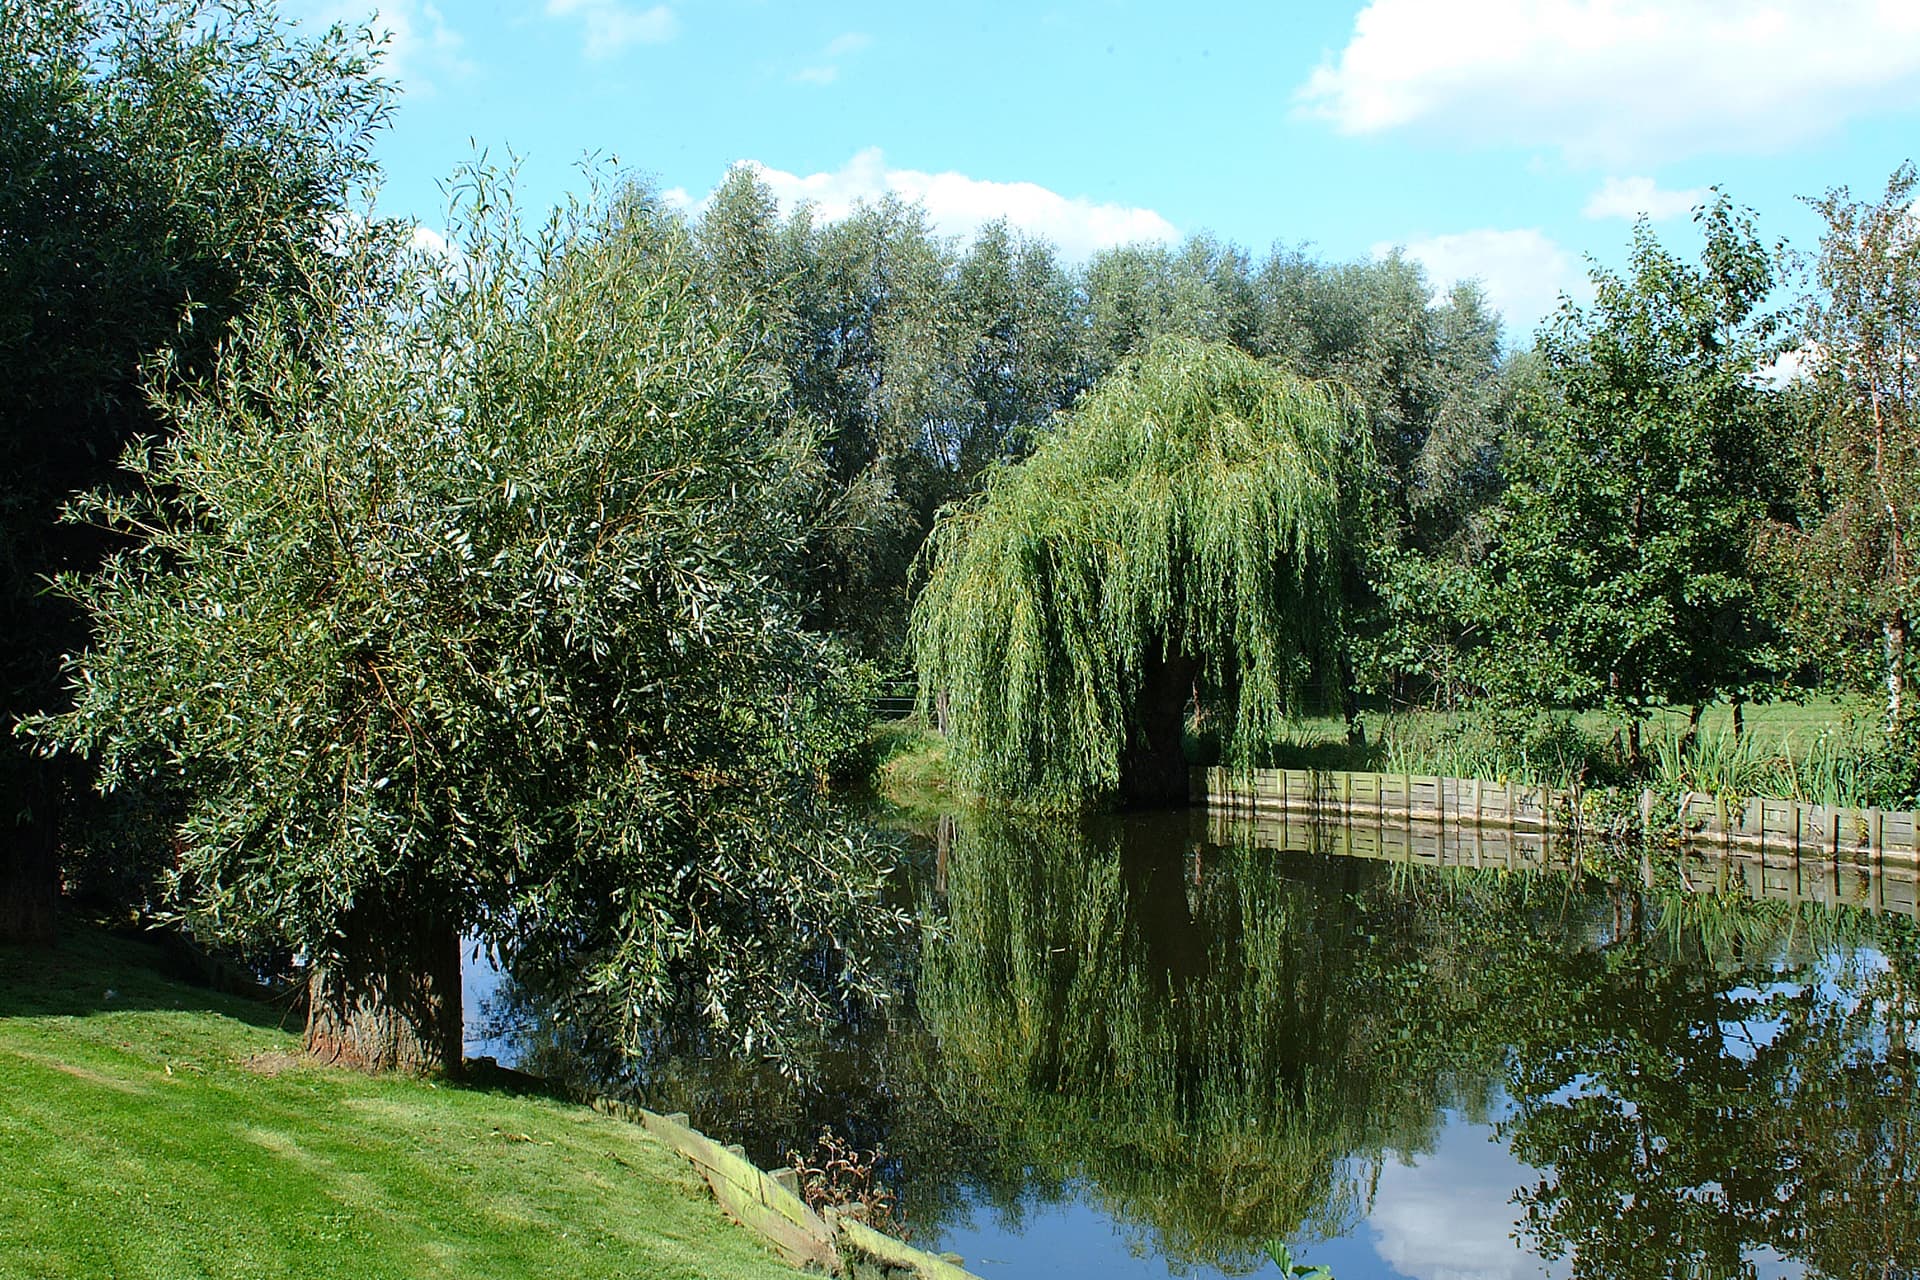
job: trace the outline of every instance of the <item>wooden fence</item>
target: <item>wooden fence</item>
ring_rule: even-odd
[[[1583,819],[1594,794],[1534,785],[1420,775],[1288,769],[1245,771],[1210,768],[1191,771],[1191,800],[1207,807],[1256,811],[1308,811],[1346,818],[1427,820],[1438,824],[1535,832],[1572,831]],[[1721,849],[1823,856],[1832,859],[1920,865],[1920,827],[1913,812],[1809,804],[1783,799],[1751,798],[1736,806],[1714,795],[1688,792],[1678,798],[1678,819],[1691,844]],[[1658,800],[1650,790],[1641,792],[1635,804],[1644,821],[1650,819]]]
[[[1211,844],[1405,863],[1416,866],[1490,868],[1512,873],[1573,868],[1578,855],[1575,841],[1553,828],[1529,829],[1398,816],[1381,822],[1369,815],[1339,816],[1324,810],[1237,807],[1212,809],[1206,816],[1206,840]],[[1804,855],[1782,848],[1725,850],[1711,846],[1695,846],[1682,854],[1677,865],[1683,887],[1696,892],[1737,892],[1751,898],[1816,903],[1920,917],[1920,870],[1910,865]]]

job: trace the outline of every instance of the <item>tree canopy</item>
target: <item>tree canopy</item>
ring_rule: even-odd
[[[1842,186],[1811,202],[1827,223],[1814,273],[1822,293],[1809,301],[1810,365],[1817,407],[1806,450],[1810,512],[1787,545],[1811,589],[1797,593],[1796,603],[1816,636],[1838,640],[1838,666],[1857,683],[1879,682],[1884,692],[1888,735],[1903,737],[1912,723],[1910,632],[1920,601],[1920,371],[1920,229],[1912,212],[1920,177],[1910,161],[1895,170],[1879,200],[1859,200]]]
[[[164,431],[147,398],[142,364],[164,347],[181,373],[204,372],[230,320],[271,293],[292,297],[332,261],[311,252],[362,206],[376,172],[368,152],[393,103],[367,36],[337,28],[298,40],[267,5],[206,0],[0,0],[0,795],[0,937],[49,934],[63,846],[68,878],[75,877],[75,823],[61,819],[86,792],[84,775],[31,755],[11,733],[17,717],[61,706],[60,658],[85,635],[73,604],[44,590],[47,574],[94,565],[110,542],[95,530],[59,525],[56,514],[74,491],[110,481],[117,455],[132,437]]]
[[[1596,301],[1590,311],[1567,306],[1540,338],[1541,378],[1523,447],[1508,454],[1508,487],[1493,517],[1484,592],[1478,597],[1485,677],[1495,693],[1539,705],[1609,708],[1635,721],[1651,706],[1750,693],[1765,683],[1777,633],[1762,610],[1753,549],[1760,520],[1777,511],[1789,483],[1777,450],[1776,407],[1753,375],[1772,355],[1777,321],[1762,308],[1774,281],[1770,258],[1753,233],[1750,220],[1722,197],[1698,213],[1706,244],[1698,267],[1664,249],[1644,222],[1636,230],[1625,274],[1593,269]]]
[[[990,792],[1072,804],[1118,791],[1132,800],[1184,798],[1185,778],[1180,739],[1190,695],[1225,727],[1228,748],[1269,739],[1339,637],[1343,521],[1341,469],[1361,445],[1342,392],[1290,375],[1229,346],[1165,337],[1103,381],[1021,463],[993,472],[981,496],[945,511],[928,539],[926,582],[914,609],[912,631],[925,701],[945,700],[956,761],[969,784]]]
[[[694,287],[683,229],[638,193],[570,211],[535,235],[521,231],[506,189],[480,173],[465,188],[469,224],[450,262],[397,261],[379,241],[359,250],[358,271],[309,306],[256,312],[210,378],[167,396],[170,442],[131,453],[132,495],[95,494],[81,509],[102,524],[146,535],[96,575],[63,584],[86,607],[97,639],[72,665],[77,706],[41,729],[101,763],[103,785],[169,785],[185,796],[172,896],[197,932],[312,957],[310,1050],[379,1067],[459,1063],[458,939],[491,941],[528,972],[566,967],[623,1027],[664,1006],[684,1007],[731,1043],[775,1052],[786,1016],[875,989],[859,950],[897,920],[876,901],[885,850],[821,809],[815,795],[828,755],[864,726],[865,691],[837,646],[803,629],[779,573],[807,536],[793,516],[812,477],[809,445],[770,424],[773,378]]]

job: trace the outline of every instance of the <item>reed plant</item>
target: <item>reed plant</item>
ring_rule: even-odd
[[[1652,788],[1664,794],[1694,791],[1734,798],[1761,796],[1843,806],[1898,805],[1912,802],[1911,778],[1903,777],[1897,757],[1877,730],[1849,722],[1823,731],[1801,745],[1785,734],[1774,737],[1707,730],[1690,737],[1678,726],[1668,726],[1651,738]]]

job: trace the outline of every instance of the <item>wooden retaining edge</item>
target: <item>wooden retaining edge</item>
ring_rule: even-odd
[[[857,1277],[870,1275],[923,1277],[927,1280],[980,1280],[955,1262],[914,1248],[832,1208],[827,1208],[826,1217],[838,1234],[843,1256],[847,1257],[850,1274]]]
[[[1190,772],[1189,798],[1197,805],[1224,809],[1327,812],[1357,818],[1429,820],[1454,825],[1557,832],[1583,798],[1575,791],[1506,782],[1421,775],[1309,770],[1234,770],[1198,767]],[[1717,796],[1688,792],[1677,797],[1678,815],[1690,841],[1726,849],[1810,853],[1827,857],[1920,865],[1920,816],[1910,812],[1811,804],[1776,798],[1752,798],[1736,808]],[[1643,822],[1649,820],[1656,798],[1650,790],[1638,797]]]
[[[1581,864],[1578,851],[1549,832],[1510,830],[1503,827],[1394,817],[1382,822],[1369,815],[1357,815],[1350,821],[1330,823],[1311,811],[1217,807],[1206,812],[1207,842],[1432,867],[1481,868],[1517,873],[1576,869]],[[1920,868],[1807,856],[1777,849],[1767,852],[1694,843],[1675,862],[1682,888],[1691,893],[1728,892],[1737,882],[1740,894],[1755,900],[1786,900],[1920,918]]]
[[[747,1160],[741,1148],[722,1146],[690,1126],[684,1114],[663,1115],[634,1104],[595,1095],[588,1102],[596,1111],[640,1125],[688,1160],[699,1171],[728,1215],[766,1240],[790,1266],[837,1276],[881,1276],[903,1280],[979,1280],[952,1261],[917,1249],[830,1208],[826,1217],[816,1214],[781,1176],[768,1174]]]

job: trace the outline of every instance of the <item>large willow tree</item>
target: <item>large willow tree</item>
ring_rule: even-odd
[[[809,449],[770,418],[774,386],[727,313],[694,290],[682,231],[639,193],[567,208],[534,233],[515,214],[510,188],[482,170],[462,179],[455,257],[434,268],[361,244],[309,311],[267,310],[238,329],[213,374],[165,396],[170,442],[129,452],[126,490],[83,499],[81,515],[146,534],[92,577],[62,580],[92,621],[94,644],[73,660],[74,710],[34,725],[51,743],[97,760],[103,787],[147,787],[182,799],[170,901],[199,936],[310,956],[308,1048],[315,1056],[372,1067],[457,1067],[461,1054],[460,939],[489,942],[522,974],[571,976],[578,1010],[599,1014],[636,1048],[659,1011],[691,1009],[717,1039],[780,1056],[786,1026],[885,991],[867,951],[906,922],[880,900],[888,850],[818,804],[818,779],[866,692],[841,649],[803,627],[780,572],[805,543]]]
[[[1220,727],[1228,758],[1239,758],[1276,733],[1287,707],[1326,664],[1339,636],[1343,458],[1359,447],[1342,394],[1217,344],[1167,338],[1102,381],[1024,463],[997,472],[979,497],[942,514],[927,545],[929,576],[913,613],[912,633],[925,701],[945,700],[953,753],[966,783],[981,791],[1052,803],[1080,803],[1113,795],[1133,804],[1179,802],[1185,795],[1184,727],[1189,704]]]

